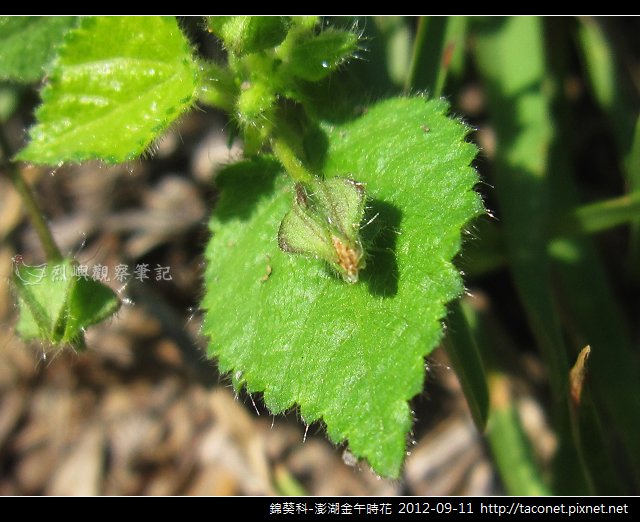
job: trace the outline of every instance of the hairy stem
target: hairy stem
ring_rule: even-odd
[[[309,182],[315,179],[313,175],[303,164],[287,141],[282,135],[274,135],[271,139],[271,146],[274,153],[292,179],[297,182]]]
[[[10,160],[12,154],[11,149],[3,128],[0,126],[0,148],[3,156],[2,163],[2,167],[7,173],[14,187],[19,194],[23,201],[26,211],[30,218],[43,247],[48,261],[54,261],[61,260],[62,256],[58,247],[56,244],[39,205],[31,188],[23,177],[17,165]]]

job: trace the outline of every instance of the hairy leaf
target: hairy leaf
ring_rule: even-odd
[[[57,164],[64,161],[77,162],[93,159],[98,159],[108,163],[118,163],[134,159],[143,153],[164,130],[192,104],[198,85],[198,71],[189,46],[174,18],[158,17],[96,17],[84,19],[79,28],[69,32],[51,73],[50,81],[42,93],[43,103],[36,112],[37,124],[30,132],[31,141],[25,149],[18,154],[17,159],[43,164]]]
[[[210,355],[218,358],[221,370],[230,373],[236,386],[246,385],[248,392],[263,392],[265,403],[275,414],[297,405],[306,424],[323,419],[330,439],[337,443],[348,439],[353,454],[366,459],[379,474],[397,477],[406,453],[407,436],[413,421],[408,401],[423,389],[425,358],[440,342],[446,303],[460,295],[464,286],[452,260],[460,248],[462,226],[483,209],[479,197],[472,189],[478,178],[470,166],[477,149],[465,141],[467,127],[446,116],[447,103],[419,98],[399,98],[370,107],[363,117],[348,123],[326,127],[327,145],[324,176],[354,178],[365,185],[368,197],[366,222],[360,232],[369,257],[357,283],[348,285],[322,261],[284,253],[278,248],[278,227],[294,200],[292,184],[280,174],[278,164],[265,159],[233,165],[218,178],[222,194],[210,224],[213,236],[206,253],[207,260],[204,332],[210,337]]]

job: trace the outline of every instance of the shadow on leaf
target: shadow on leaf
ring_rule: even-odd
[[[273,193],[276,177],[282,173],[282,166],[274,159],[261,157],[256,159],[241,161],[225,167],[216,178],[216,184],[220,192],[220,198],[215,207],[215,215],[222,222],[233,219],[248,220],[259,200]]]
[[[368,285],[370,293],[375,296],[386,298],[395,296],[398,290],[399,270],[397,262],[396,245],[402,217],[402,212],[396,207],[388,203],[374,199],[368,201],[368,214],[372,221],[361,228],[361,235],[367,254],[367,267],[361,272],[360,279]]]

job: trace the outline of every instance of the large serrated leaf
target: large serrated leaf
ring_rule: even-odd
[[[174,18],[158,17],[96,17],[83,20],[79,28],[68,33],[53,68],[50,81],[42,93],[43,103],[37,111],[37,125],[30,130],[31,143],[17,155],[18,159],[44,164],[57,164],[65,161],[78,162],[97,158],[111,164],[131,160],[141,155],[166,128],[192,104],[198,84],[198,71],[189,46]]]
[[[348,285],[321,261],[284,253],[277,246],[278,227],[293,202],[292,183],[279,173],[278,165],[265,160],[234,165],[218,178],[222,195],[210,224],[213,237],[206,251],[207,260],[204,332],[211,338],[209,354],[218,358],[221,371],[230,372],[236,386],[245,384],[249,392],[263,392],[265,402],[272,412],[281,412],[297,404],[306,423],[323,419],[329,436],[335,443],[348,439],[351,452],[364,459],[381,475],[397,477],[404,459],[412,418],[408,401],[422,390],[425,359],[441,339],[445,304],[462,293],[462,281],[451,261],[460,248],[462,226],[483,209],[479,197],[472,189],[478,178],[470,166],[477,149],[465,141],[467,127],[447,117],[447,103],[419,98],[401,98],[379,103],[356,121],[326,128],[328,143],[324,172],[327,177],[346,176],[365,183],[368,196],[368,219],[378,216],[360,231],[368,251],[367,265],[356,284]]]
[[[64,34],[77,23],[76,17],[64,16],[1,16],[0,21],[0,79],[6,79],[21,82],[31,82],[39,80],[43,76],[45,67],[53,57],[58,45],[62,40]]]

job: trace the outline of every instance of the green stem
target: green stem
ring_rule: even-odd
[[[12,154],[4,129],[0,127],[0,147],[2,152],[4,167],[8,173],[9,178],[22,199],[26,210],[30,218],[43,247],[48,261],[54,261],[61,260],[62,256],[58,247],[56,244],[40,208],[31,189],[22,176],[20,171],[15,163],[10,160]]]
[[[271,139],[271,146],[275,155],[282,164],[287,172],[295,182],[311,182],[314,178],[313,174],[306,168],[295,153],[293,149],[287,141],[282,135],[274,135]]]

